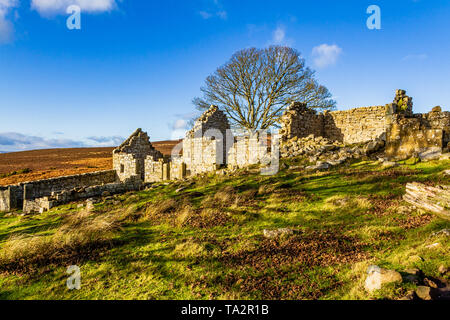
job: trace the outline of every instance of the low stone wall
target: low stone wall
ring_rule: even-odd
[[[75,188],[93,186],[116,182],[116,170],[107,170],[105,171],[101,171],[76,175],[60,177],[24,183],[24,199],[29,199],[38,198],[46,196],[50,196],[53,192],[58,192],[64,190],[69,190]]]
[[[41,213],[49,210],[54,207],[76,201],[108,195],[124,193],[126,192],[140,190],[143,184],[141,179],[137,176],[126,179],[124,182],[109,183],[103,185],[99,185],[83,188],[76,188],[60,191],[62,192],[55,192],[50,196],[43,197],[30,200],[25,200],[24,205],[24,213]]]

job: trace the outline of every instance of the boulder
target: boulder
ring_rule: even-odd
[[[287,228],[281,228],[273,230],[265,229],[264,228],[263,233],[264,237],[269,239],[273,239],[281,237],[281,236],[292,235],[294,234],[294,230]]]
[[[425,161],[438,160],[442,154],[442,149],[438,147],[431,147],[433,148],[428,148],[428,149],[424,151],[419,153],[419,158],[422,160],[420,161]]]
[[[373,291],[381,289],[382,286],[391,283],[401,283],[403,279],[400,273],[394,270],[385,269],[374,265],[369,267],[367,271],[368,275],[365,282],[365,289],[369,292],[373,292]]]
[[[424,286],[418,286],[415,292],[418,297],[423,300],[432,300],[431,289],[430,287]]]

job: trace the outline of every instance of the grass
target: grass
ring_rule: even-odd
[[[429,277],[440,277],[437,270],[440,265],[450,266],[449,239],[444,236],[431,237],[434,232],[450,227],[450,223],[427,213],[409,209],[401,199],[406,183],[416,181],[432,184],[449,184],[450,179],[441,172],[450,166],[450,161],[407,164],[384,171],[377,162],[350,163],[324,172],[306,173],[294,167],[301,159],[286,161],[286,168],[274,176],[261,176],[256,167],[244,169],[232,176],[207,175],[184,182],[157,185],[148,190],[118,196],[95,205],[95,210],[88,212],[71,203],[40,215],[24,216],[0,214],[0,299],[364,299],[397,298],[415,286],[406,282],[400,285],[390,286],[370,295],[363,288],[367,267],[373,264],[403,272],[410,267],[420,268]],[[67,267],[74,264],[81,268],[81,289],[72,291],[66,289]],[[271,240],[262,237],[263,229],[287,228],[298,230],[294,235]],[[432,250],[426,246],[439,242]]]

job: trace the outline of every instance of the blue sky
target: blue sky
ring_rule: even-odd
[[[290,0],[265,1],[203,0],[175,1],[111,0],[0,0],[0,151],[11,151],[36,148],[116,145],[139,126],[147,131],[153,141],[179,137],[186,128],[186,121],[196,112],[190,100],[198,95],[205,78],[228,59],[237,50],[248,47],[263,47],[273,44],[289,45],[300,51],[310,67],[316,70],[317,80],[329,88],[338,103],[338,109],[385,104],[392,101],[395,89],[404,88],[414,99],[414,112],[428,112],[433,106],[441,105],[444,110],[450,110],[450,89],[448,77],[450,73],[450,0],[347,1],[321,0],[312,1]],[[68,30],[66,7],[77,3],[81,8],[81,30]],[[381,10],[381,30],[368,30],[366,9],[371,5],[378,5]]]

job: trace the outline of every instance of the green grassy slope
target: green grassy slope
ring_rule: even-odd
[[[441,172],[450,167],[450,161],[422,163],[384,170],[375,162],[363,162],[343,165],[328,171],[307,173],[295,168],[294,159],[276,176],[262,176],[256,167],[241,171],[232,176],[209,175],[189,181],[158,185],[149,190],[103,199],[90,213],[74,204],[54,209],[41,215],[23,216],[0,214],[0,299],[344,299],[397,298],[416,285],[406,282],[369,295],[363,290],[366,268],[372,263],[402,272],[408,268],[418,267],[429,277],[439,277],[438,268],[442,264],[450,266],[449,237],[430,235],[434,232],[450,227],[450,223],[427,213],[412,210],[400,200],[407,182],[417,181],[432,184],[450,184],[450,178]],[[81,290],[66,289],[66,268],[77,264],[81,269]],[[264,239],[263,230],[284,227],[297,230],[296,235],[273,239]],[[425,246],[439,242],[432,250]]]

